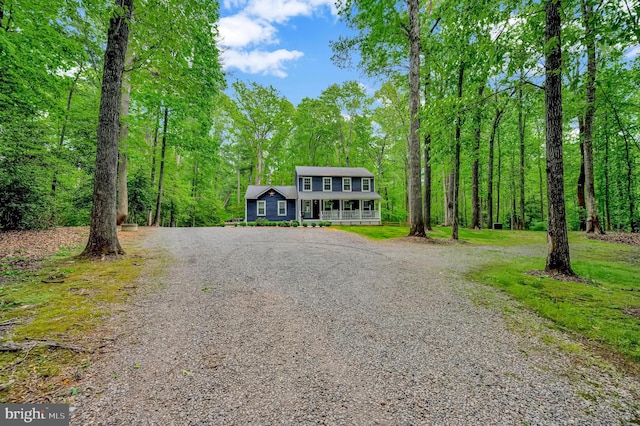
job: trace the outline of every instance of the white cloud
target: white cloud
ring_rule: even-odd
[[[303,52],[281,49],[270,52],[256,49],[251,51],[233,50],[229,50],[222,53],[222,62],[225,69],[234,68],[246,73],[255,74],[272,75],[283,78],[287,76],[285,69],[285,63],[289,61],[296,60],[304,56]]]
[[[334,16],[337,12],[333,0],[251,0],[245,11],[252,15],[266,20],[270,22],[284,23],[293,17],[300,16],[309,16],[320,9],[325,6],[329,8]]]
[[[248,0],[223,0],[223,4],[224,8],[228,9],[244,7],[246,5],[247,1]]]
[[[272,25],[263,20],[257,19],[253,19],[242,13],[235,15],[219,19],[219,41],[221,46],[229,48],[243,48],[251,45],[270,44],[277,44],[278,40],[275,36],[277,31]]]
[[[285,66],[287,62],[296,60],[304,56],[302,51],[281,49],[269,52],[264,46],[273,45],[278,45],[277,30],[274,24],[283,25],[293,18],[299,16],[310,16],[328,9],[334,17],[338,14],[333,0],[223,0],[222,5],[229,10],[238,10],[235,14],[221,18],[219,22],[219,42],[221,47],[226,48],[222,55],[225,68],[236,68],[246,73],[270,75],[281,77],[286,77]]]
[[[639,54],[640,56],[640,45],[636,45],[628,49],[626,53],[625,52],[625,57],[630,60],[636,58]]]

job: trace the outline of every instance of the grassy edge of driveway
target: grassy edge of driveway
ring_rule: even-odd
[[[559,280],[540,272],[545,266],[545,257],[506,254],[504,250],[486,250],[483,264],[467,273],[466,278],[498,289],[518,301],[537,314],[552,321],[555,327],[573,333],[594,349],[637,373],[640,372],[640,253],[637,247],[588,239],[581,233],[570,234],[572,261],[573,270],[581,277],[581,282]],[[514,247],[534,244],[545,245],[545,233],[529,231],[460,230],[460,239],[468,243],[464,247],[485,246]],[[381,240],[406,236],[408,232],[408,227],[372,227],[343,226],[335,228],[356,233],[375,240]],[[436,228],[429,234],[433,238],[449,238],[450,228]],[[565,347],[570,351],[576,348]]]

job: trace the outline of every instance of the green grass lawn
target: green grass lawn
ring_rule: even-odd
[[[510,246],[524,244],[544,244],[546,240],[546,233],[542,232],[526,231],[513,231],[503,230],[499,231],[489,230],[471,230],[460,227],[459,232],[460,240],[475,244],[485,245]],[[334,226],[338,229],[358,234],[374,240],[380,240],[403,237],[408,235],[409,231],[409,227],[405,226]],[[451,227],[434,227],[433,231],[428,231],[429,236],[433,238],[441,238],[446,239],[451,238]]]
[[[544,317],[553,321],[559,328],[577,333],[587,339],[623,355],[635,363],[640,363],[640,319],[631,315],[633,311],[640,311],[640,250],[636,247],[588,239],[580,232],[571,232],[570,240],[573,269],[586,283],[560,281],[544,275],[532,276],[528,271],[544,269],[545,257],[523,257],[516,255],[507,259],[502,251],[498,259],[495,253],[487,252],[487,262],[481,267],[467,274],[470,279],[498,288]],[[474,245],[509,247],[533,244],[546,245],[546,232],[495,230],[478,230],[460,229],[460,239]],[[409,227],[371,226],[359,226],[345,227],[341,226],[338,228],[377,240],[407,236]],[[450,238],[450,228],[436,228],[429,236],[436,238]]]

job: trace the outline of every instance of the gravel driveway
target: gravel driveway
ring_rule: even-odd
[[[631,421],[637,414],[632,406],[639,385],[635,379],[590,365],[577,365],[552,345],[545,345],[529,331],[515,330],[499,309],[472,302],[473,294],[490,293],[504,304],[511,303],[492,289],[461,280],[459,273],[480,260],[481,247],[414,244],[406,241],[374,242],[333,229],[229,228],[161,229],[149,236],[145,244],[167,248],[174,262],[162,278],[163,290],[139,297],[128,316],[123,336],[91,369],[83,397],[78,398],[72,424],[156,425],[301,424],[554,425],[615,425]],[[535,323],[530,329],[546,329],[542,321],[522,311],[519,318]]]

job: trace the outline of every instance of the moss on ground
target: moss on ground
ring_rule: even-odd
[[[121,241],[127,255],[112,260],[100,261],[81,260],[73,256],[80,253],[82,246],[63,250],[55,256],[46,260],[40,269],[17,275],[16,279],[5,282],[0,286],[0,323],[10,324],[1,329],[0,343],[13,342],[23,346],[24,350],[0,352],[0,402],[16,402],[54,400],[59,401],[78,392],[74,385],[80,378],[84,369],[90,365],[93,352],[107,342],[110,337],[105,327],[105,320],[117,310],[122,309],[124,304],[138,289],[140,275],[151,257],[159,254],[150,255],[134,240]],[[155,262],[153,268],[158,269],[161,262]]]

